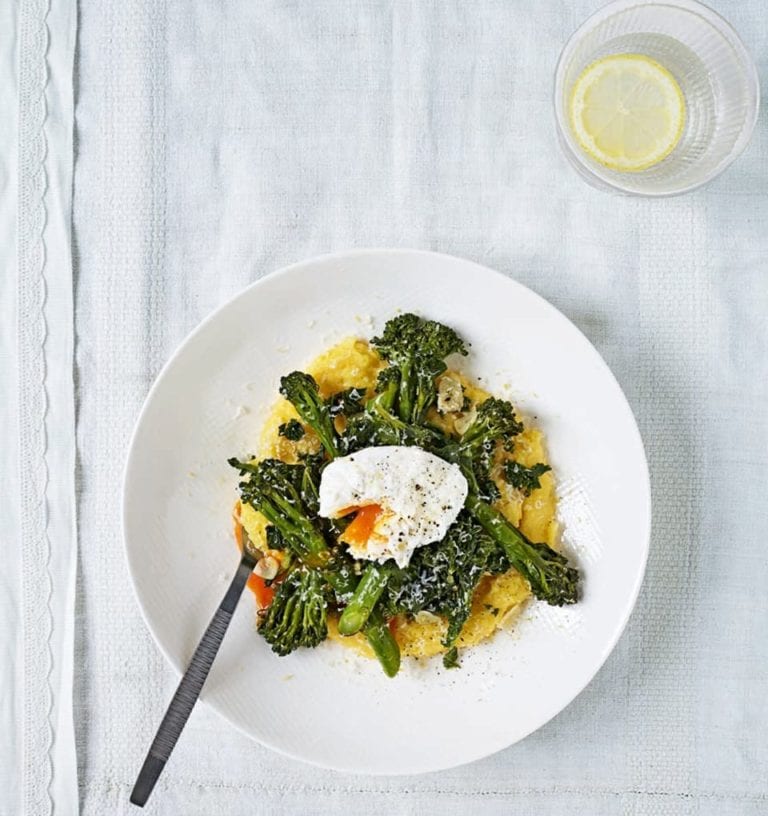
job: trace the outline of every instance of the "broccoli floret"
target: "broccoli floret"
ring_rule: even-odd
[[[307,489],[306,467],[302,465],[291,465],[275,459],[267,459],[255,464],[242,462],[234,458],[229,460],[229,464],[239,470],[241,475],[249,474],[249,478],[239,483],[241,500],[260,512],[279,531],[288,547],[303,561],[312,566],[322,566],[328,561],[329,553],[326,541],[322,533],[311,520],[312,512],[306,507],[310,499]]]
[[[476,456],[484,451],[488,451],[497,440],[503,441],[507,446],[511,444],[514,437],[521,433],[524,427],[517,417],[513,406],[507,401],[494,397],[490,397],[478,406],[476,416],[473,422],[462,435],[457,444],[457,449],[462,455]]]
[[[305,432],[304,428],[298,420],[294,419],[290,419],[288,422],[280,424],[278,428],[278,434],[291,441],[298,441],[304,436]]]
[[[551,470],[551,466],[541,463],[537,463],[530,467],[526,467],[515,461],[508,461],[504,467],[504,476],[506,481],[513,487],[521,491],[524,495],[528,496],[535,490],[541,488],[540,477]]]
[[[280,393],[292,403],[302,420],[314,430],[331,459],[338,455],[337,438],[329,406],[320,396],[317,383],[311,375],[299,371],[295,371],[281,378]]]
[[[445,358],[453,353],[467,355],[467,350],[462,340],[454,330],[435,321],[426,320],[410,313],[397,316],[386,323],[382,335],[373,338],[371,342],[381,357],[400,372],[397,399],[397,414],[403,422],[422,423],[429,408],[436,402],[435,378],[446,370]]]
[[[383,358],[394,363],[412,358],[414,350],[418,350],[442,360],[453,353],[467,355],[467,350],[463,341],[453,329],[436,321],[428,320],[411,313],[405,313],[388,320],[381,335],[370,340],[372,344]]]
[[[365,406],[365,401],[366,389],[362,387],[353,387],[333,394],[327,401],[329,412],[332,417],[341,416],[350,417],[361,412]]]
[[[258,628],[259,633],[265,638],[275,653],[284,656],[301,647],[313,648],[327,638],[327,591],[322,577],[319,572],[301,567],[291,571],[278,586],[276,593]]]
[[[424,350],[433,356],[443,359],[454,353],[466,356],[468,351],[461,337],[451,328],[436,321],[425,320],[422,327],[422,342],[424,346]]]
[[[494,452],[497,444],[500,440],[507,448],[512,445],[515,436],[522,432],[523,426],[516,416],[513,406],[507,401],[491,397],[478,406],[474,420],[458,440],[447,443],[442,449],[434,451],[449,461],[460,464],[463,470],[471,472],[475,494],[487,502],[492,503],[500,497],[499,489],[491,475]]]
[[[396,364],[401,361],[410,358],[413,350],[422,339],[422,335],[424,320],[411,312],[397,316],[387,321],[381,336],[372,338],[371,343],[378,351],[381,357]]]

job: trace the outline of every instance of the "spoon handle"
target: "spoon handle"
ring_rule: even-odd
[[[130,797],[131,803],[143,807],[150,795],[181,733],[198,698],[231,620],[235,609],[254,566],[254,561],[245,554],[240,562],[232,582],[200,641],[169,705],[149,750]]]

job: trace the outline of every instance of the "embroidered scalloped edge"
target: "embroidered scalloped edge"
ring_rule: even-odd
[[[44,197],[46,186],[46,140],[43,127],[46,119],[46,102],[48,30],[47,19],[49,0],[22,0],[19,6],[18,216],[18,291],[17,314],[19,379],[19,411],[22,613],[23,637],[22,792],[23,812],[43,816],[52,812],[51,786],[53,771],[50,753],[53,737],[51,718],[53,696],[51,686],[52,656],[50,644],[53,623],[50,602],[52,588],[49,567],[51,548],[47,530],[46,492],[48,481],[45,422],[47,410],[44,347],[47,329],[44,311],[46,292],[44,275],[45,253],[43,234],[46,218]]]

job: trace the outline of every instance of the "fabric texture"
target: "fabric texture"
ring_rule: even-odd
[[[750,147],[730,170],[706,188],[673,200],[647,200],[609,195],[586,186],[561,155],[556,140],[551,96],[556,57],[571,31],[600,5],[599,0],[387,2],[332,0],[321,3],[80,0],[74,208],[79,557],[75,650],[75,714],[82,813],[129,813],[128,794],[176,680],[151,640],[134,599],[122,552],[120,525],[121,470],[134,421],[155,375],[178,343],[203,317],[250,282],[281,266],[319,253],[358,246],[417,247],[457,254],[501,270],[546,297],[580,327],[603,354],[628,396],[644,436],[653,482],[654,532],[646,580],[627,631],[591,685],[552,722],[516,746],[470,766],[420,777],[374,778],[331,773],[289,760],[254,744],[201,704],[195,711],[150,803],[155,814],[312,814],[537,813],[757,816],[768,811],[768,640],[765,636],[768,516],[763,488],[768,480],[768,338],[768,126],[764,109]],[[761,3],[719,0],[715,7],[735,25],[767,77],[768,22]]]
[[[0,721],[4,737],[0,745],[0,814],[77,813],[78,798],[72,704],[75,573],[75,463],[73,357],[74,346],[72,268],[70,251],[73,149],[73,63],[75,43],[75,3],[68,0],[13,0],[0,8],[0,28],[6,36],[0,39],[0,221],[0,261],[4,274],[0,282],[0,423],[6,435],[0,460],[0,491],[3,498],[0,531],[4,565],[0,579]]]

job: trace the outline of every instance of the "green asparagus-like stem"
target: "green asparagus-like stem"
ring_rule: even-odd
[[[341,635],[348,636],[353,635],[362,629],[368,619],[385,588],[389,577],[388,572],[380,565],[372,563],[365,570],[349,603],[344,610],[340,618],[338,627]]]
[[[385,673],[389,677],[393,677],[398,673],[401,660],[400,649],[384,617],[379,610],[374,610],[369,617],[363,628],[363,632],[369,644],[373,650]]]
[[[481,499],[477,495],[470,493],[466,502],[468,508],[486,530],[496,538],[503,547],[506,554],[511,562],[519,561],[522,555],[521,549],[530,543],[526,537],[504,517],[502,513]]]
[[[393,677],[398,673],[400,665],[400,649],[390,630],[387,622],[380,610],[375,607],[362,627],[362,631],[387,676]],[[349,573],[328,569],[326,573],[326,578],[338,595],[353,595],[358,581]]]
[[[400,419],[404,422],[409,422],[413,411],[414,389],[411,374],[412,364],[404,362],[400,367],[401,373],[401,378],[399,387],[398,408]]]

